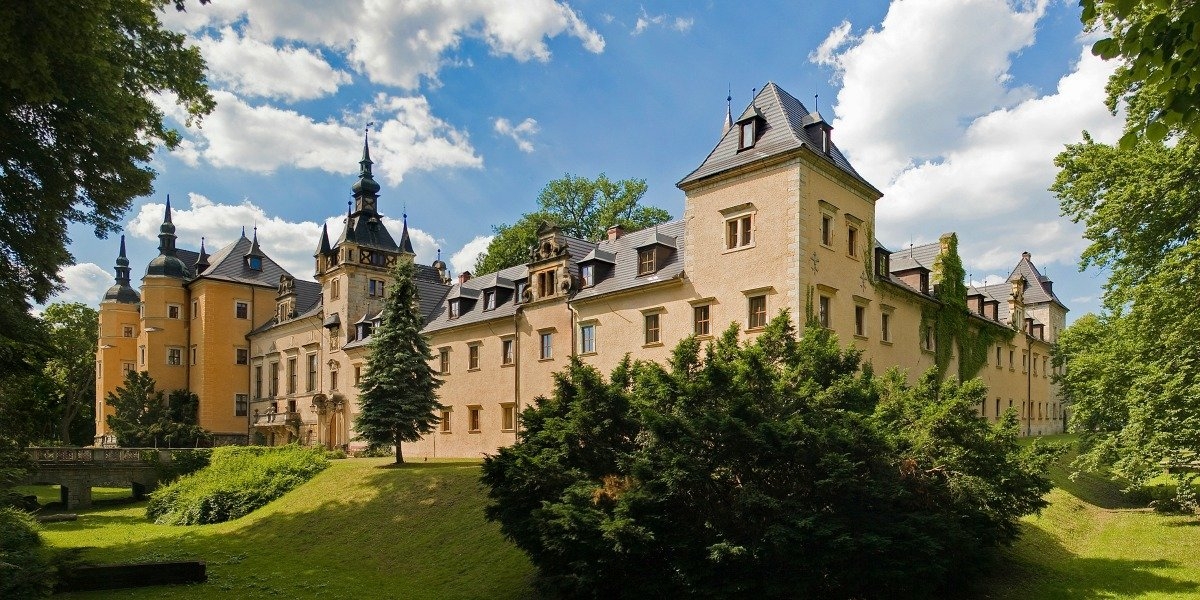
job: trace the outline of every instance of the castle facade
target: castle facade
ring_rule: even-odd
[[[408,457],[478,457],[516,441],[521,408],[551,391],[553,373],[562,370],[573,355],[607,373],[626,356],[665,362],[672,348],[687,335],[709,339],[736,322],[744,337],[756,336],[773,316],[786,309],[802,332],[808,315],[862,351],[878,372],[896,365],[913,379],[937,364],[948,376],[981,377],[990,391],[979,413],[993,422],[1011,407],[1027,436],[1063,431],[1065,414],[1051,379],[1050,351],[1064,325],[1067,309],[1025,252],[1004,283],[963,289],[953,233],[934,243],[891,252],[874,240],[875,204],[883,195],[860,176],[833,142],[830,124],[773,83],[768,83],[736,120],[728,113],[721,138],[703,162],[676,185],[687,195],[683,219],[635,232],[611,228],[603,240],[578,240],[546,224],[526,263],[476,278],[465,272],[451,280],[444,262],[415,266],[419,300],[445,407],[436,431],[403,449]],[[354,204],[336,241],[323,229],[315,255],[315,282],[294,278],[245,236],[213,254],[176,249],[169,202],[160,234],[160,254],[147,267],[140,292],[132,288],[123,242],[117,264],[117,281],[102,301],[97,388],[97,443],[111,443],[103,397],[121,384],[125,370],[148,371],[163,390],[188,388],[200,397],[200,423],[222,442],[354,446],[358,389],[395,261],[415,259],[405,220],[398,242],[382,223],[369,152],[365,142],[359,178],[353,185]]]

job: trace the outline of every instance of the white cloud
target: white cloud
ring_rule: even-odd
[[[509,56],[519,61],[548,61],[551,55],[546,40],[561,35],[577,38],[588,52],[601,53],[606,42],[568,4],[550,0],[453,0],[380,2],[367,0],[317,3],[298,11],[294,3],[281,0],[223,0],[218,10],[200,9],[184,15],[165,15],[169,26],[186,31],[245,22],[246,35],[262,41],[288,40],[340,51],[356,69],[377,83],[416,89],[423,79],[435,81],[448,56],[458,49],[464,37],[484,40],[494,55]]]
[[[500,117],[494,120],[494,130],[501,135],[511,138],[522,152],[529,153],[533,152],[534,147],[530,138],[539,132],[539,128],[536,120],[532,118],[526,118],[520,123],[514,126],[508,119]]]
[[[335,93],[340,86],[351,82],[351,76],[344,71],[336,70],[317,52],[304,48],[285,45],[279,48],[271,44],[240,35],[231,26],[220,29],[220,37],[200,36],[196,41],[205,58],[210,79],[239,94],[293,101],[317,98]]]
[[[451,255],[449,262],[454,273],[459,274],[465,271],[469,271],[473,269],[479,255],[486,251],[494,236],[489,235],[485,236],[477,236]]]
[[[840,48],[856,40],[850,35],[851,25],[850,21],[844,21],[833,29],[824,41],[808,57],[809,61],[822,66],[837,66],[837,53]]]
[[[60,270],[59,274],[64,282],[64,290],[53,297],[50,302],[79,302],[95,307],[103,297],[105,291],[115,283],[114,276],[108,271],[94,263],[87,262],[67,266]]]
[[[689,31],[694,24],[694,18],[676,17],[672,17],[666,14],[654,15],[649,15],[643,7],[635,23],[631,35],[639,35],[643,33],[652,26],[656,26],[669,28],[682,33]]]

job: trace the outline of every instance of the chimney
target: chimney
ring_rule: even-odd
[[[457,278],[459,284],[463,284],[470,280],[473,277],[469,271],[463,271]]]
[[[625,233],[625,231],[621,225],[616,224],[611,226],[606,230],[607,240],[612,241],[616,240],[622,237]]]
[[[1031,259],[1031,255],[1028,251],[1024,251],[1021,255],[1024,260],[1028,261]]]

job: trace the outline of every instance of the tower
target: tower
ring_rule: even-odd
[[[140,371],[148,371],[161,390],[188,389],[189,343],[188,291],[185,285],[191,274],[188,266],[178,256],[170,200],[168,195],[159,236],[159,255],[150,261],[143,278],[142,297],[141,328],[137,339],[138,349],[136,368]]]
[[[114,413],[106,404],[106,396],[123,384],[125,374],[136,369],[137,343],[140,328],[139,313],[140,294],[130,286],[130,268],[126,252],[124,235],[122,234],[119,253],[114,269],[116,277],[116,283],[106,291],[99,308],[99,336],[97,350],[96,409],[96,431],[95,444],[100,445],[114,445],[115,440],[108,431],[107,416]]]

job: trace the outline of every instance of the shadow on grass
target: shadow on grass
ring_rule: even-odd
[[[1200,594],[1200,584],[1163,575],[1153,571],[1177,567],[1177,563],[1166,560],[1146,560],[1079,557],[1068,550],[1051,533],[1024,522],[1021,538],[1014,547],[1003,552],[995,572],[986,577],[977,599],[1035,599],[1090,600],[1102,598],[1118,598],[1137,597],[1147,594]]]
[[[332,468],[264,510],[227,524],[179,528],[179,533],[168,538],[144,539],[91,550],[84,558],[97,561],[202,560],[208,562],[208,584],[123,591],[122,598],[344,598],[534,598],[533,568],[526,557],[500,534],[498,526],[483,520],[484,495],[476,463],[410,463],[398,466],[388,464],[337,472]],[[95,594],[73,594],[69,598],[100,598]]]

